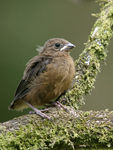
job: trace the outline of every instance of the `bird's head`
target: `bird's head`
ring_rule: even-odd
[[[61,52],[59,53],[69,53],[71,49],[75,47],[76,46],[66,40],[61,38],[52,38],[54,39],[49,39],[44,45],[43,49],[42,49],[41,53],[51,53],[52,54]]]

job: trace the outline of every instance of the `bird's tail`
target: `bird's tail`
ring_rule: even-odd
[[[17,101],[13,101],[8,108],[10,110],[15,110],[20,111],[21,109],[21,112],[24,108],[28,108],[28,104],[27,106],[23,101],[24,100],[17,100],[19,101],[15,100]]]

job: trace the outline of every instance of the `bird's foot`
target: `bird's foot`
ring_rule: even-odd
[[[66,111],[70,112],[68,111],[70,110],[66,109],[68,108],[63,105],[58,101],[57,101],[55,102],[54,102],[56,106],[61,107]]]
[[[56,107],[60,108],[62,107],[65,111],[69,112],[70,111],[66,108],[68,107],[66,107],[58,101],[54,101],[56,102],[50,102],[49,105],[45,105],[47,109],[49,107],[53,107],[58,106]]]
[[[45,118],[49,120],[51,120],[51,118],[45,114],[43,113],[39,110],[30,104],[28,102],[24,101],[28,106],[32,108],[35,113],[43,118]]]
[[[48,112],[50,110],[48,109],[44,109],[39,111],[43,112]],[[29,114],[36,114],[36,112],[34,111],[29,111]]]
[[[66,101],[68,99],[64,98],[61,98],[57,101]]]

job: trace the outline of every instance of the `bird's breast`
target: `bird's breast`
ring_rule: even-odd
[[[67,57],[59,57],[54,59],[51,66],[51,64],[48,65],[48,70],[50,70],[50,74],[48,74],[48,78],[49,77],[51,81],[50,80],[51,84],[53,81],[54,91],[55,95],[59,95],[69,88],[70,85],[74,76],[75,72],[74,62],[70,55]]]

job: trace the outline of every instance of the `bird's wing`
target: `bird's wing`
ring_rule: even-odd
[[[15,93],[14,101],[18,99],[20,99],[26,95],[29,91],[28,84],[29,86],[30,81],[31,81],[37,77],[37,75],[38,77],[40,73],[45,71],[48,64],[50,64],[52,62],[52,58],[46,57],[47,58],[36,56],[35,57],[31,59],[28,63],[24,73],[24,75],[22,79],[19,84]]]

